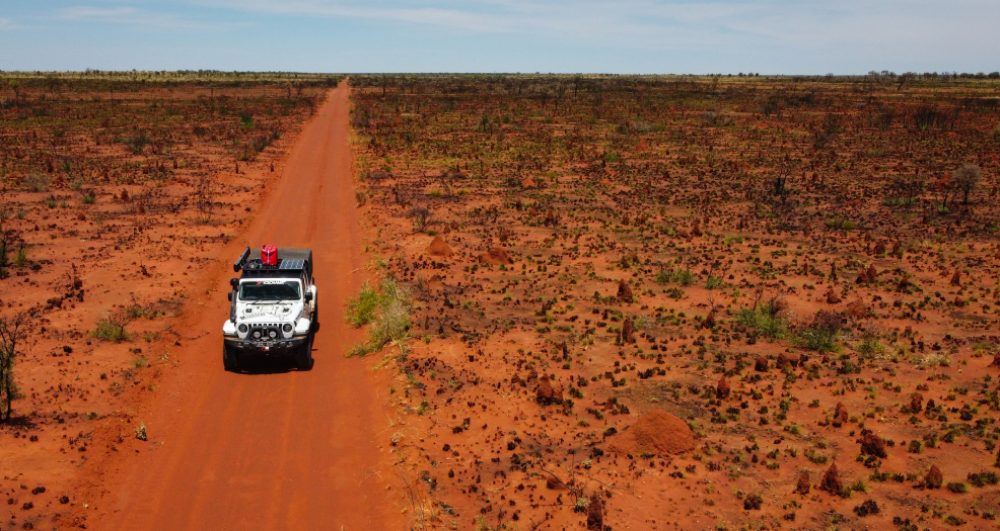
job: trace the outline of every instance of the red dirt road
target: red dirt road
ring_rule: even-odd
[[[364,261],[354,192],[349,137],[349,90],[344,82],[330,96],[307,125],[288,156],[282,176],[254,214],[254,220],[244,234],[219,254],[220,264],[204,276],[205,292],[194,297],[177,326],[182,335],[191,339],[175,349],[182,352],[181,365],[166,375],[145,419],[150,439],[138,454],[126,455],[119,471],[100,481],[108,494],[90,518],[93,529],[318,529],[399,528],[400,513],[389,491],[391,466],[377,443],[388,440],[382,405],[387,389],[362,361],[343,357],[359,336],[342,319],[345,302],[361,287]],[[322,325],[314,346],[315,365],[312,371],[237,375],[222,371],[220,330],[227,311],[228,267],[244,242],[313,247]]]

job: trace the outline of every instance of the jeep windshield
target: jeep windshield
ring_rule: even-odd
[[[300,285],[298,281],[291,280],[287,281],[261,280],[263,281],[256,281],[244,282],[240,284],[239,299],[243,301],[283,301],[300,300],[301,296]]]

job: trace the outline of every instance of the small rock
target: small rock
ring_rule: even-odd
[[[842,300],[836,292],[832,286],[826,291],[826,302],[829,304],[839,304]]]
[[[715,328],[716,324],[715,309],[713,308],[707,315],[705,319],[702,321],[701,326],[702,328],[711,330]]]
[[[622,328],[621,333],[621,337],[622,343],[627,344],[635,342],[634,331],[634,323],[631,317],[625,317]]]
[[[811,487],[810,480],[810,476],[808,471],[800,471],[797,481],[796,485],[795,492],[801,495],[808,495],[810,491]]]
[[[861,435],[857,442],[861,445],[861,454],[873,456],[880,458],[887,458],[886,448],[885,450],[886,445],[885,441],[870,430],[866,429],[861,431]]]
[[[440,235],[436,235],[428,247],[428,253],[434,256],[450,256],[454,252],[450,246],[446,243]]]
[[[563,403],[562,391],[561,387],[554,386],[548,377],[544,376],[539,379],[539,382],[536,388],[536,401],[543,405]]]
[[[843,490],[844,486],[835,463],[832,463],[828,470],[825,473],[820,484],[820,488],[825,491],[832,494],[839,495]]]
[[[588,531],[604,531],[605,527],[604,522],[605,509],[603,495],[599,492],[591,496],[589,505],[587,507],[587,527]]]
[[[854,512],[860,517],[864,517],[870,515],[878,514],[880,510],[876,502],[871,499],[869,499],[854,508]]]
[[[723,375],[718,382],[716,388],[716,397],[719,399],[724,399],[728,398],[731,392],[730,384]]]
[[[849,416],[845,406],[840,402],[838,402],[835,407],[831,424],[835,427],[840,427],[849,421]]]
[[[932,489],[939,489],[943,483],[943,476],[941,470],[936,465],[932,465],[925,476],[923,484],[925,488]]]
[[[634,297],[633,292],[629,284],[625,280],[621,280],[618,286],[617,297],[621,302],[626,303],[630,303],[634,302]]]

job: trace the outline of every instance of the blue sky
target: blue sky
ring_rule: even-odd
[[[753,72],[783,74],[865,73],[871,70],[986,72],[1000,70],[1000,0],[578,0],[369,0],[59,0],[0,0],[0,70],[165,69],[283,70],[318,72],[501,72],[719,73]]]

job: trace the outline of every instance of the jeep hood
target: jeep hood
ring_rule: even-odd
[[[271,303],[265,302],[255,302],[251,303],[241,302],[237,304],[236,318],[238,323],[254,324],[295,322],[301,315],[304,305],[302,301],[284,301]]]

